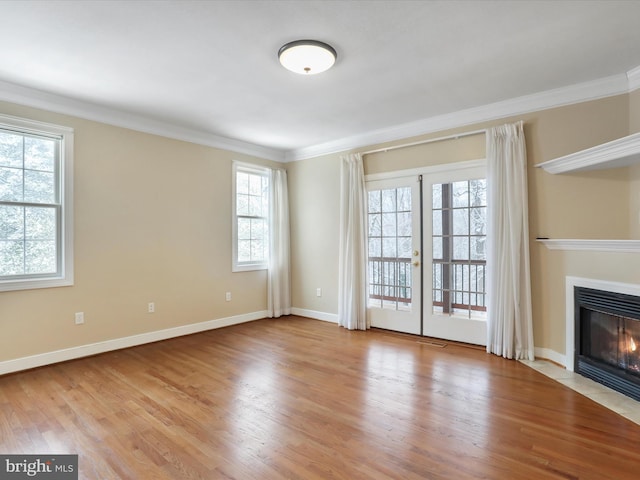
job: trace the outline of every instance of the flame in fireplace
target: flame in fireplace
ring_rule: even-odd
[[[629,337],[629,349],[631,352],[635,352],[637,348],[636,342],[634,341],[633,337]]]

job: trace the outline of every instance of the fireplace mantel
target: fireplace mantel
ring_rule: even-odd
[[[640,240],[618,240],[596,239],[537,239],[537,241],[543,244],[550,250],[587,251],[613,252],[632,253],[640,253]]]

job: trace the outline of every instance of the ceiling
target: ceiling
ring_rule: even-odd
[[[50,109],[177,137],[181,136],[282,160],[319,145],[366,145],[371,132],[401,133],[403,124],[425,125],[426,121],[529,95],[624,74],[640,65],[640,1],[365,1],[279,1],[275,0],[241,1],[153,1],[17,1],[0,1],[0,99],[29,105],[37,99]],[[276,53],[283,44],[306,37],[330,43],[338,53],[337,65],[325,74],[304,77],[280,67]]]

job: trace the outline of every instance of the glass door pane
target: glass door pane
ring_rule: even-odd
[[[419,197],[417,179],[413,177],[408,179],[401,179],[368,183],[368,267],[369,281],[368,306],[373,326],[410,333],[420,333],[420,286],[419,263],[420,258],[419,211],[416,201]]]

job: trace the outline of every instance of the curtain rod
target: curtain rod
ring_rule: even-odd
[[[375,153],[385,152],[398,149],[403,148],[420,145],[442,141],[446,140],[455,139],[482,134],[486,134],[487,129],[478,130],[472,131],[455,134],[409,143],[372,150],[360,153],[363,155],[367,155]]]

